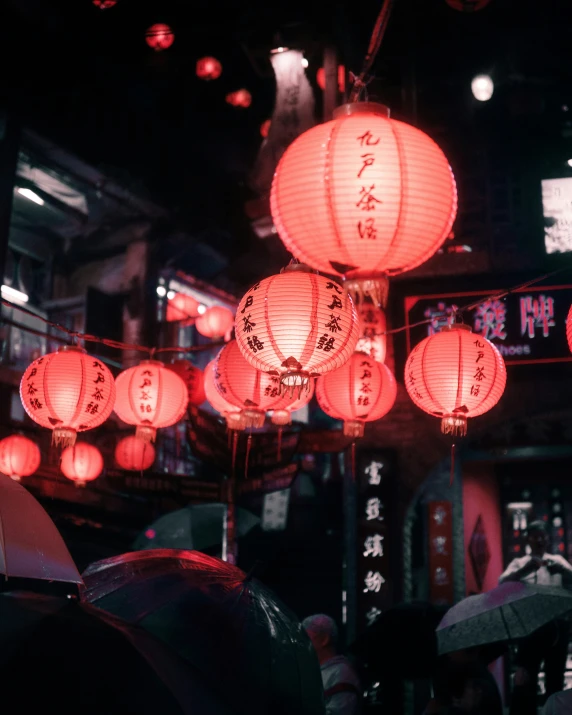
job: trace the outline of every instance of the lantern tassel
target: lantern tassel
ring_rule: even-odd
[[[76,431],[74,429],[61,427],[59,428],[55,428],[52,433],[52,445],[56,447],[61,447],[62,450],[68,447],[74,446],[76,441],[77,435]]]
[[[139,425],[136,429],[136,438],[146,443],[155,442],[156,432],[156,428],[146,425]]]
[[[248,434],[246,450],[245,463],[245,479],[248,478],[248,473],[249,459],[252,441],[252,434],[250,433]]]
[[[455,458],[456,446],[454,441],[451,446],[451,460],[450,481],[449,486],[452,487],[454,481],[455,473]]]

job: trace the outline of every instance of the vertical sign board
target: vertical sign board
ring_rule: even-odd
[[[453,541],[452,504],[448,501],[433,501],[428,504],[429,522],[428,526],[429,542],[429,569],[430,601],[436,605],[451,605],[454,601],[453,578]]]
[[[358,451],[356,463],[356,476],[358,489],[357,550],[357,633],[361,633],[378,619],[382,612],[392,604],[392,581],[389,538],[390,532],[390,502],[392,487],[392,461],[388,453],[380,450]]]

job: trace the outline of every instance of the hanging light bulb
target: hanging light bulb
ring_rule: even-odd
[[[482,74],[474,77],[471,83],[471,88],[473,95],[478,101],[485,102],[490,100],[494,91],[494,84],[492,78],[488,75]]]

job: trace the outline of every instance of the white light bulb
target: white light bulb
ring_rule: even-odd
[[[572,159],[568,159],[567,161],[567,165],[572,168]]]
[[[197,311],[199,315],[203,315],[206,312],[207,308],[204,304],[200,304],[197,308]]]
[[[175,291],[171,290],[169,290],[166,295],[167,295],[168,300],[173,300],[176,294]]]
[[[15,300],[21,302],[28,302],[29,298],[28,295],[7,285],[1,285],[1,292],[2,296],[9,300]]]
[[[492,78],[487,75],[478,75],[471,81],[471,90],[476,100],[484,102],[490,100],[494,91],[494,84]]]
[[[303,68],[308,68],[309,63],[307,59],[302,57],[301,62]]]
[[[18,193],[23,196],[37,204],[43,206],[45,202],[40,196],[33,191],[27,188],[18,188]]]
[[[159,297],[163,297],[166,295],[167,291],[165,287],[161,285],[158,285],[156,289],[157,294]]]

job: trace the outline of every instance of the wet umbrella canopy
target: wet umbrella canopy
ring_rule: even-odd
[[[85,599],[132,623],[139,624],[171,646],[198,669],[239,712],[250,715],[320,715],[324,713],[321,677],[317,659],[309,640],[295,616],[260,583],[247,577],[241,570],[218,559],[196,552],[169,550],[133,552],[94,564],[84,573]]]

